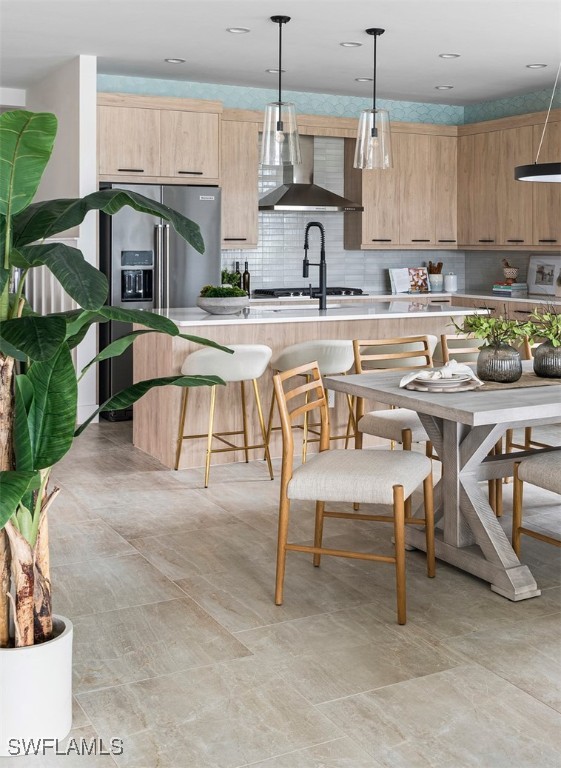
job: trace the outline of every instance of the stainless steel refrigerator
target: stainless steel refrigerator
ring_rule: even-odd
[[[177,308],[195,306],[201,287],[207,284],[220,284],[221,266],[220,189],[216,187],[201,186],[122,184],[101,184],[101,189],[129,189],[175,209],[199,225],[205,246],[205,254],[200,254],[181,238],[167,222],[126,207],[113,216],[100,214],[100,269],[107,275],[110,286],[109,303],[114,306],[139,309]],[[132,383],[133,347],[121,356],[101,363],[99,367],[99,394],[101,403]],[[125,323],[111,322],[100,326],[100,349],[131,331],[133,326]],[[125,411],[111,411],[103,415],[111,421],[132,418],[132,409]]]

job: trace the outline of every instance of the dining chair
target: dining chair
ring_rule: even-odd
[[[513,507],[512,534],[512,545],[516,554],[520,556],[521,546],[521,534],[561,547],[561,539],[552,536],[536,530],[523,526],[523,482],[528,483],[538,487],[561,495],[561,449],[534,454],[514,464]]]
[[[406,623],[405,524],[425,525],[428,577],[435,577],[433,487],[430,459],[418,453],[375,449],[361,450],[330,449],[328,404],[318,365],[313,362],[274,375],[273,380],[280,415],[283,443],[279,512],[275,604],[282,605],[287,550],[313,554],[313,565],[319,568],[322,554],[394,564],[396,578],[398,624]],[[387,522],[393,524],[394,554],[390,555],[327,547],[323,546],[324,519],[332,517],[359,520]],[[321,426],[319,452],[308,458],[307,462],[295,467],[293,424],[301,415],[315,412]],[[315,525],[313,546],[287,542],[291,500],[315,500]],[[392,513],[383,515],[325,510],[326,502],[356,502],[392,506]],[[406,514],[405,502],[422,483],[424,498],[424,517],[412,517]]]
[[[476,363],[482,341],[472,334],[466,333],[457,333],[455,334],[441,334],[439,343],[435,352],[435,357],[440,358],[444,364],[449,363],[452,358],[460,363]],[[498,479],[488,480],[488,489],[489,503],[498,518],[503,515],[503,503],[502,480]],[[502,437],[489,453],[490,456],[502,453]]]

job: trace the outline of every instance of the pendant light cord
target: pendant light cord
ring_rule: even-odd
[[[547,113],[538,148],[535,163],[537,164],[542,145],[544,138],[545,132],[550,114],[552,107],[555,92],[561,71],[561,60],[559,66],[557,73]]]
[[[374,46],[373,77],[373,100],[372,102],[374,111],[376,108],[376,73],[377,51],[377,34],[374,34]]]
[[[281,98],[281,89],[282,67],[282,28],[283,24],[282,20],[279,24],[279,57],[278,70],[279,68],[278,77],[278,96],[279,108],[280,110]]]

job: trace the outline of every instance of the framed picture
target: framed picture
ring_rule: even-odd
[[[428,270],[424,267],[418,267],[414,268],[408,268],[410,288],[410,293],[430,292],[430,287],[428,279]]]
[[[561,273],[561,254],[530,254],[527,282],[528,282],[528,292],[531,294],[555,295],[555,285]]]

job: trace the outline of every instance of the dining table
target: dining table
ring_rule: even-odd
[[[487,581],[494,592],[514,601],[540,596],[540,591],[528,566],[520,562],[487,497],[485,481],[513,476],[514,462],[537,451],[519,451],[514,453],[489,455],[508,428],[520,428],[561,423],[561,380],[534,381],[537,377],[526,368],[522,381],[513,386],[488,383],[471,390],[421,391],[399,387],[405,371],[376,371],[323,378],[324,387],[380,404],[411,409],[417,412],[442,466],[441,478],[435,486],[435,550],[437,558]],[[425,550],[425,534],[415,526],[408,526],[406,542],[416,548]],[[561,449],[559,455],[561,472]]]

